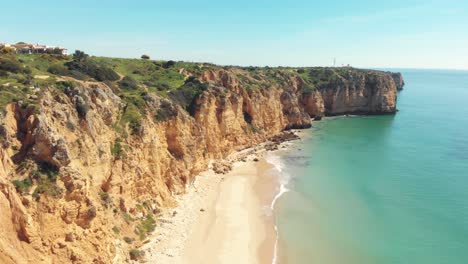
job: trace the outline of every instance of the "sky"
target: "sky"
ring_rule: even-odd
[[[67,47],[72,53],[77,48],[95,56],[138,57],[147,53],[152,59],[177,60],[207,62],[226,65],[285,66],[331,66],[335,57],[337,65],[349,64],[354,67],[375,68],[417,68],[468,69],[468,0],[400,0],[382,1],[360,0],[347,1],[341,0],[282,0],[237,0],[233,1],[181,0],[98,0],[23,0],[19,1],[1,1],[0,42],[13,43],[20,41]]]

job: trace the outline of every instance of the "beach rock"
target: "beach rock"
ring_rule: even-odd
[[[299,139],[299,136],[297,135],[293,132],[289,131],[286,131],[274,136],[269,139],[270,141],[276,144],[279,144],[285,142]]]
[[[268,143],[266,144],[265,145],[265,150],[270,151],[278,150],[278,144],[276,143]]]
[[[213,171],[218,174],[225,174],[232,170],[232,164],[228,162],[224,161],[218,161],[213,164]]]

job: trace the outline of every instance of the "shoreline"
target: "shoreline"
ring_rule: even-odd
[[[294,138],[284,136],[272,139],[255,147],[242,150],[229,155],[225,160],[212,164],[209,170],[198,175],[185,194],[177,197],[178,206],[163,213],[159,219],[160,224],[147,243],[140,248],[146,253],[145,259],[148,263],[274,263],[277,257],[278,235],[274,213],[274,205],[276,201],[284,192],[284,187],[278,175],[272,175],[271,171],[277,169],[273,162],[266,160],[269,152],[289,147],[283,143],[291,140],[298,139],[298,132],[293,132]],[[215,171],[224,173],[218,175]]]

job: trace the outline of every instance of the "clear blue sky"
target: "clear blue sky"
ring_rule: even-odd
[[[228,1],[164,0],[135,0],[131,1],[107,0],[44,0],[40,1],[22,0],[18,1],[3,1],[1,5],[0,28],[0,42],[12,42],[23,41],[65,46],[71,50],[80,49],[94,55],[121,57],[138,57],[144,53],[156,59],[166,59],[213,62],[220,64],[253,65],[292,65],[296,66],[331,65],[335,56],[338,64],[350,64],[357,67],[399,67],[468,69],[468,0],[391,0],[383,1],[361,0],[354,1],[334,0],[309,1],[243,0]]]

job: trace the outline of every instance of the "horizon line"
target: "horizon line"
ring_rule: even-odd
[[[393,69],[416,70],[445,70],[464,71],[468,71],[468,68],[450,68],[428,67],[423,67],[401,66],[354,66],[350,64],[349,66],[344,66],[312,65],[306,66],[278,65],[274,66],[270,65],[253,65],[255,64],[247,65],[248,64],[242,65],[228,64],[218,63],[206,61],[201,61],[178,59],[158,58],[152,59],[151,57],[150,61],[171,61],[193,63],[203,64],[203,63],[216,65],[218,66],[241,67],[264,67],[277,68],[281,67],[286,68],[310,68],[314,67],[331,68],[337,68],[348,67],[360,69],[369,69],[380,70]],[[128,57],[122,56],[122,57],[99,55],[90,55],[96,57],[110,58],[121,59],[142,59],[138,57],[126,56]]]
[[[394,69],[417,70],[443,70],[464,71],[468,71],[468,68],[454,68],[432,67],[425,67],[403,66],[354,66],[350,64],[338,66],[326,65],[310,65],[306,66],[290,65],[274,65],[276,66],[269,65],[249,64],[251,65],[243,64],[227,64],[212,62],[180,59],[159,58],[155,59],[149,59],[155,61],[159,60],[163,61],[167,61],[171,60],[176,61],[192,63],[202,63],[211,64],[219,66],[244,67],[267,67],[276,68],[280,67],[289,68],[309,68],[313,67],[334,68],[348,67],[360,69],[374,69],[379,70]],[[109,58],[124,59],[140,59],[139,57],[129,56],[114,56],[98,55],[90,54],[90,56],[99,57]],[[82,49],[68,49],[69,51],[74,50],[74,51],[79,50],[88,53]],[[0,41],[0,43],[8,44],[12,45],[9,43]],[[72,55],[71,51],[68,55]],[[12,44],[20,43],[16,42]]]

